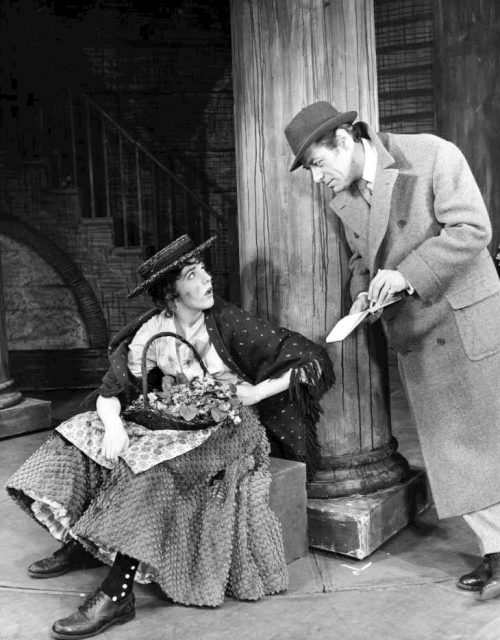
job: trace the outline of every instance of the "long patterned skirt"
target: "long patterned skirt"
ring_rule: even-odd
[[[181,456],[160,463],[141,473],[134,473],[122,459],[112,470],[101,466],[57,432],[51,433],[47,440],[7,481],[7,491],[16,502],[58,539],[64,541],[70,536],[79,540],[93,555],[111,564],[117,551],[140,560],[136,579],[141,582],[156,582],[170,600],[188,605],[217,606],[222,604],[225,594],[241,599],[253,600],[286,590],[288,579],[279,524],[268,505],[270,480],[269,465],[269,445],[262,425],[251,408],[244,408],[241,425],[221,427],[199,446]]]

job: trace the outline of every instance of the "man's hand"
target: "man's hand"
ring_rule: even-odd
[[[349,314],[357,313],[363,311],[369,307],[369,301],[367,292],[361,292],[358,296],[352,305],[350,309]]]
[[[350,309],[349,314],[360,312],[366,310],[370,305],[367,292],[361,292],[358,296],[352,305]],[[370,324],[374,322],[379,319],[381,315],[383,310],[381,309],[377,311],[368,315],[365,321]]]
[[[368,293],[368,300],[374,305],[378,305],[382,304],[393,295],[406,290],[409,288],[409,284],[405,277],[397,270],[387,270],[379,270],[370,283]]]
[[[119,416],[117,420],[110,421],[105,426],[105,431],[103,439],[101,453],[109,462],[117,462],[119,455],[125,451],[126,451],[129,445],[129,438],[127,433]]]

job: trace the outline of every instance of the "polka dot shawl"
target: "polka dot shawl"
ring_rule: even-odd
[[[217,297],[214,307],[204,312],[209,336],[217,352],[226,365],[248,382],[254,384],[270,378],[277,378],[290,369],[292,373],[288,391],[273,396],[261,402],[257,407],[262,421],[266,428],[274,455],[307,462],[310,474],[316,466],[318,450],[315,427],[321,411],[319,399],[334,382],[333,365],[325,350],[300,334],[281,327],[277,327]],[[140,394],[140,384],[128,371],[127,362],[128,345],[138,328],[158,311],[153,308],[133,321],[115,336],[109,346],[110,369],[103,378],[102,385],[87,399],[86,408],[93,408],[97,395],[118,397],[124,407]],[[159,372],[154,370],[147,376],[152,378],[150,384],[154,386],[154,378]]]

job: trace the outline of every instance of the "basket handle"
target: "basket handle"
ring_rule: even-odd
[[[178,334],[173,332],[164,331],[156,334],[149,338],[144,347],[141,359],[142,388],[143,396],[144,409],[149,409],[150,407],[147,391],[147,380],[146,361],[147,351],[152,342],[158,338],[168,336],[178,339],[189,347],[190,347],[193,353],[201,367],[204,374],[207,375],[208,371],[201,357],[194,346],[187,340]]]

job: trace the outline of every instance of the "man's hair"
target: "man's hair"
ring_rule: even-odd
[[[183,268],[188,265],[199,264],[203,264],[203,260],[198,256],[193,256],[179,263],[176,267],[169,271],[158,281],[152,284],[147,290],[148,294],[157,308],[163,311],[168,317],[172,317],[175,311],[175,301],[178,297],[176,282],[179,278]]]
[[[344,129],[350,134],[355,142],[359,142],[362,138],[369,139],[369,137],[366,123],[360,121],[350,125],[341,125],[330,131],[317,140],[316,139],[316,144],[326,146],[333,149],[339,145],[339,141],[336,137],[336,133],[338,129]]]

